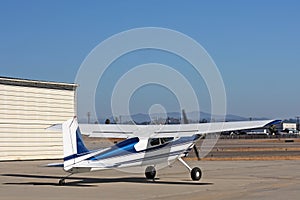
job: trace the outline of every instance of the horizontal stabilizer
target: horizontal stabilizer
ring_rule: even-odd
[[[63,168],[64,164],[62,163],[51,163],[44,166],[45,167],[59,167]]]
[[[52,125],[50,127],[46,128],[46,130],[55,131],[60,131],[61,133],[62,129],[62,124],[56,124]]]

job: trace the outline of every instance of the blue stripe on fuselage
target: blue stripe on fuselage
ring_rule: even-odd
[[[135,147],[133,146],[139,142],[139,140],[136,136],[135,138],[131,138],[123,141],[113,146],[109,149],[97,155],[90,158],[89,160],[97,160],[109,158],[117,156],[120,156],[125,155],[131,153],[136,153]]]
[[[94,160],[92,161],[110,158],[127,155],[131,153],[137,153],[137,152],[134,147],[134,145],[138,143],[140,141],[139,140],[136,136],[135,138],[131,138],[123,141],[113,146],[107,150],[97,155],[90,157],[89,160]],[[174,146],[195,141],[196,140],[201,136],[195,135],[194,136],[186,137],[179,138],[179,139],[172,142],[157,146],[141,151],[142,152],[149,152],[157,150],[162,148],[168,145],[170,145]],[[76,158],[87,154],[91,152],[85,152],[87,153],[79,154],[74,154],[64,158],[64,162],[65,161]]]
[[[93,161],[98,160],[122,156],[127,155],[133,153],[139,153],[135,150],[134,145],[138,143],[139,140],[136,136],[135,138],[131,138],[121,142],[107,150],[101,153],[90,158],[88,159]],[[198,135],[194,135],[194,136],[187,137],[183,137],[179,139],[172,142],[157,146],[147,149],[140,151],[143,152],[149,152],[157,150],[163,148],[168,145],[177,146],[175,145],[180,145],[186,143],[192,142],[200,138],[199,137]]]

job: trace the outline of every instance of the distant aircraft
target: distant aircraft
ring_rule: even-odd
[[[156,173],[156,167],[163,162],[167,162],[169,164],[177,159],[189,170],[192,180],[196,181],[200,180],[202,173],[199,167],[191,168],[183,159],[194,147],[196,142],[207,134],[217,133],[218,132],[250,129],[259,128],[280,122],[277,120],[251,121],[237,122],[224,122],[196,124],[160,125],[141,125],[97,124],[97,130],[93,130],[87,125],[83,125],[82,128],[91,135],[95,134],[101,137],[122,137],[127,139],[108,148],[90,151],[84,145],[76,116],[59,125],[53,125],[47,129],[53,130],[62,129],[63,135],[63,141],[64,163],[60,165],[69,175],[59,180],[59,185],[64,185],[67,178],[73,174],[107,169],[126,168],[140,166],[145,167],[145,178],[154,180]]]

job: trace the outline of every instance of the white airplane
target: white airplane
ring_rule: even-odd
[[[196,142],[207,134],[217,133],[218,132],[239,130],[260,128],[274,124],[279,123],[279,120],[248,121],[240,122],[223,122],[195,124],[161,125],[114,125],[116,124],[104,125],[98,124],[96,129],[89,125],[82,125],[81,127],[86,134],[103,137],[112,137],[114,136],[128,138],[108,148],[90,151],[86,148],[82,139],[80,130],[76,116],[60,125],[53,125],[47,129],[53,130],[62,129],[63,135],[63,141],[64,163],[61,165],[66,172],[71,173],[59,180],[59,185],[64,185],[67,178],[72,174],[86,172],[116,168],[126,168],[140,166],[145,167],[145,178],[154,180],[156,173],[156,167],[163,162],[169,164],[177,159],[189,170],[192,180],[196,181],[200,180],[202,173],[199,167],[191,168],[183,159],[194,147]]]

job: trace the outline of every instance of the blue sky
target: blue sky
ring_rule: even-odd
[[[300,4],[297,0],[277,1],[231,1],[127,1],[30,1],[0,0],[0,75],[5,76],[52,81],[69,82],[74,82],[77,71],[84,59],[92,49],[102,41],[115,34],[129,29],[141,27],[163,27],[179,31],[193,38],[204,47],[211,56],[221,72],[225,84],[227,95],[227,107],[228,113],[249,117],[292,118],[300,114],[299,104],[300,100],[299,84],[300,64]],[[120,59],[111,70],[115,77],[111,79],[109,74],[104,80],[107,87],[97,92],[97,106],[99,115],[106,116],[110,114],[109,101],[109,89],[113,88],[114,82],[124,69],[120,70],[118,65],[126,65],[125,71],[129,69],[132,64],[155,61],[165,63],[169,55],[165,54],[155,56],[157,52],[139,52],[124,60]],[[159,103],[165,106],[168,111],[178,111],[178,105],[172,94],[167,90],[155,86],[142,89],[134,95],[131,107],[133,113],[142,112],[147,112],[151,104]],[[192,83],[202,104],[203,111],[209,112],[209,100],[206,89],[201,80],[196,83],[197,78],[190,69],[181,71]],[[185,62],[174,58],[170,65]],[[82,104],[78,109],[84,109]]]

